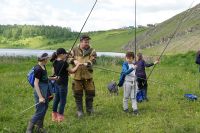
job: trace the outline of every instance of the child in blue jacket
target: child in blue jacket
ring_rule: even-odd
[[[123,108],[124,112],[129,112],[128,107],[128,101],[130,97],[131,99],[132,106],[133,110],[133,114],[135,115],[138,115],[138,111],[136,98],[137,88],[137,84],[135,75],[136,65],[134,65],[134,53],[132,52],[127,52],[125,57],[126,61],[123,63],[122,67],[122,71],[120,77],[119,83],[118,85],[119,87],[123,86],[124,90],[123,103]]]

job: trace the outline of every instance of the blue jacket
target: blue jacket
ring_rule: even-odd
[[[133,68],[129,68],[128,63],[129,62],[124,62],[122,65],[122,70],[120,76],[119,82],[118,85],[119,87],[123,86],[123,84],[125,80],[126,75],[130,74],[134,69]]]

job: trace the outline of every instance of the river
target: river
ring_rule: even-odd
[[[40,54],[45,52],[49,54],[50,55],[56,50],[43,50],[27,49],[0,49],[0,56],[21,56],[25,57],[36,56]],[[108,52],[97,52],[97,56],[103,56],[118,57],[124,57],[125,55],[124,53]]]

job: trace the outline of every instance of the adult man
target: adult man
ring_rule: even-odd
[[[80,44],[71,51],[71,53],[73,60],[71,60],[72,63],[76,65],[79,61],[79,63],[83,63],[85,65],[80,65],[77,70],[74,74],[74,80],[72,84],[72,87],[75,99],[77,110],[77,114],[79,118],[83,116],[83,90],[85,93],[86,111],[89,115],[92,113],[93,113],[93,99],[95,95],[95,88],[93,80],[93,76],[92,74],[93,72],[92,65],[95,63],[97,54],[96,53],[94,49],[90,47],[90,42],[89,42],[91,38],[87,35],[82,35],[80,38]]]

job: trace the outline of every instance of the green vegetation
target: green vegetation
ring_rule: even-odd
[[[10,26],[1,26],[0,24],[0,48],[18,48],[39,49],[56,49],[60,47],[63,47],[67,49],[70,49],[76,38],[77,34],[77,32],[71,32],[70,29],[60,28],[62,27],[46,26],[25,26],[27,25],[22,26],[18,25]],[[123,51],[122,46],[127,44],[127,43],[133,39],[134,35],[134,28],[124,28],[126,29],[121,29],[104,31],[100,31],[85,33],[90,35],[92,39],[91,42],[93,46],[97,51],[114,52],[121,52]],[[17,30],[21,31],[17,38],[13,37],[15,32],[13,33],[14,30]],[[145,28],[140,28],[137,30],[137,34],[140,34],[146,30]],[[5,33],[9,32],[10,36],[10,37]],[[76,42],[79,43],[79,40]]]
[[[91,34],[92,39],[93,37],[92,44],[93,46],[96,50],[104,52],[124,52],[123,47],[125,45],[134,38],[135,34],[135,33],[134,29],[117,29],[119,30],[114,30],[98,32]],[[147,29],[144,28],[139,28],[138,27],[137,32],[138,35],[142,33]]]
[[[71,80],[70,78],[69,90],[65,112],[66,120],[62,123],[55,123],[51,122],[52,101],[50,104],[45,120],[45,128],[51,133],[78,133],[76,132],[85,133],[90,133],[94,132],[99,133],[120,133],[124,132],[135,133],[139,132],[146,133],[158,133],[162,132],[179,133],[189,133],[200,132],[199,122],[200,116],[199,100],[192,102],[184,98],[184,93],[192,93],[200,96],[198,85],[199,77],[198,68],[194,61],[195,55],[194,51],[189,53],[170,56],[164,56],[162,61],[155,69],[148,83],[149,83],[148,93],[150,101],[141,103],[138,104],[140,115],[137,117],[130,114],[125,114],[122,110],[122,104],[123,90],[120,88],[118,96],[110,95],[106,89],[107,83],[113,80],[117,81],[119,77],[119,74],[102,70],[95,68],[94,75],[94,79],[96,87],[96,95],[94,103],[95,113],[93,116],[86,116],[82,119],[77,119],[75,112],[75,104],[71,89]],[[35,58],[23,58],[1,57],[0,60],[0,76],[1,74],[0,83],[0,107],[1,111],[0,118],[1,123],[0,126],[0,132],[5,133],[18,133],[25,132],[28,120],[29,120],[34,112],[34,108],[31,109],[22,116],[19,115],[21,111],[34,104],[33,95],[33,91],[25,78],[27,73],[35,63]],[[97,66],[117,71],[121,71],[121,65],[122,59],[116,59],[105,57],[98,59],[98,63]],[[50,69],[51,63],[47,67],[50,76]]]
[[[38,36],[45,36],[46,38],[57,39],[60,41],[64,41],[67,37],[68,40],[73,39],[77,36],[78,33],[76,32],[72,32],[70,28],[64,28],[56,26],[47,26],[41,25],[43,26],[25,25],[0,25],[0,35],[1,35],[6,38],[9,39],[15,40],[20,39],[28,38]]]

